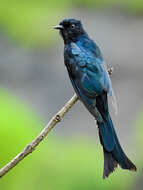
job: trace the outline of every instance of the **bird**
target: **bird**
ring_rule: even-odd
[[[91,39],[85,30],[80,20],[72,18],[67,19],[63,19],[57,26],[53,27],[58,30],[64,42],[64,62],[67,69],[70,80],[75,91],[79,99],[84,105],[97,122],[99,136],[100,142],[103,148],[104,162],[103,175],[103,179],[107,178],[117,167],[119,165],[122,169],[126,169],[132,171],[136,171],[137,169],[134,163],[127,157],[122,148],[118,139],[109,111],[108,100],[108,96],[115,100],[114,92],[112,86],[111,80],[109,74],[108,74],[106,65],[104,61],[103,56],[96,42]]]

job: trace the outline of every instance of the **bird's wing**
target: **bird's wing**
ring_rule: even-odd
[[[112,103],[116,113],[117,111],[117,107],[116,100],[112,86],[111,80],[108,73],[106,66],[103,60],[95,56],[92,53],[88,52],[83,48],[78,46],[74,43],[72,43],[72,52],[74,59],[75,64],[77,68],[76,69],[80,74],[81,78],[80,83],[81,83],[81,87],[91,95],[96,95],[100,94],[103,90],[107,92],[111,98],[112,99]]]
[[[73,55],[75,64],[76,63],[75,65],[80,73],[82,77],[81,76],[81,81],[83,88],[87,89],[90,87],[92,87],[88,90],[92,93],[92,89],[96,93],[98,94],[97,86],[100,91],[102,91],[104,90],[111,95],[112,95],[112,88],[111,81],[106,69],[102,60],[96,57],[91,53],[86,51],[84,48],[80,47],[79,47],[74,43],[72,43],[72,46],[71,51],[74,56]],[[89,85],[89,87],[87,86],[85,85]]]

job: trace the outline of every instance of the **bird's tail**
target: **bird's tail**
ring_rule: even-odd
[[[101,143],[103,147],[104,157],[104,167],[103,178],[105,178],[109,176],[109,174],[113,172],[117,166],[119,164],[121,168],[126,169],[133,171],[136,171],[136,167],[128,158],[125,154],[120,144],[117,136],[111,119],[109,113],[108,114],[107,118],[106,116],[106,121],[102,123],[98,123],[99,133]]]

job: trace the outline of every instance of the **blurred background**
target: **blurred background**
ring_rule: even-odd
[[[119,110],[117,116],[112,115],[121,144],[131,160],[136,163],[138,170],[135,174],[118,168],[107,180],[102,181],[103,163],[102,147],[100,146],[97,129],[94,120],[80,102],[78,102],[48,136],[31,155],[26,158],[4,177],[0,181],[0,189],[7,190],[29,189],[34,190],[44,189],[51,190],[69,190],[118,189],[122,190],[134,189],[138,190],[142,189],[143,183],[143,155],[142,150],[143,140],[142,136],[143,132],[143,89],[142,85],[143,77],[143,50],[142,46],[143,38],[143,0],[122,0],[118,1],[112,0],[62,0],[58,1],[42,0],[25,0],[21,1],[15,0],[1,0],[0,3],[0,140],[0,168],[4,165],[23,149],[25,145],[31,141],[41,130],[55,113],[71,98],[74,93],[68,77],[66,69],[63,62],[63,43],[58,33],[52,29],[56,25],[64,18],[74,18],[81,19],[89,35],[97,42],[101,49],[107,64],[114,66],[114,71],[112,77],[113,86],[117,97]]]

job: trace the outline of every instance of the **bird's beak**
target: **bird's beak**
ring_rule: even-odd
[[[61,30],[63,29],[63,26],[62,25],[58,25],[54,27],[54,29]]]

